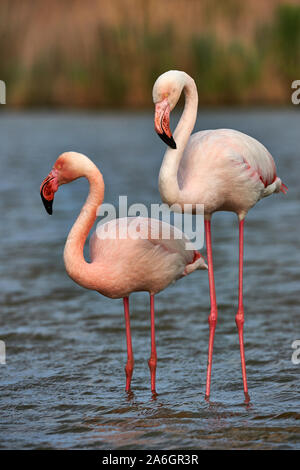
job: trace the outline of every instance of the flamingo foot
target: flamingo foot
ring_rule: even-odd
[[[217,321],[217,311],[215,308],[210,314],[208,318],[209,326],[209,343],[208,354],[207,371],[206,384],[206,388],[205,401],[209,401],[210,394],[211,380],[212,363],[213,353],[213,349],[215,332]]]
[[[130,323],[129,300],[128,297],[124,297],[123,301],[124,305],[125,323],[126,327],[126,331],[127,353],[127,362],[125,367],[126,379],[126,389],[125,387],[126,393],[130,391],[131,384],[131,380],[133,372],[134,360],[132,348],[131,334]]]
[[[158,357],[154,356],[149,358],[148,365],[150,370],[151,380],[151,389],[152,395],[157,395],[156,390],[156,374],[157,358]]]
[[[246,370],[245,358],[244,345],[243,331],[244,321],[244,311],[243,307],[240,307],[235,319],[236,320],[236,324],[238,331],[240,347],[241,364],[242,372],[243,384],[244,388],[245,402],[247,405],[250,401],[250,397],[248,391],[247,379]]]
[[[151,380],[151,387],[152,395],[156,397],[156,388],[155,383],[156,377],[157,355],[156,351],[155,334],[155,318],[154,299],[154,295],[150,294],[150,305],[151,327],[151,353],[150,358],[148,362],[149,370],[150,368]]]
[[[126,392],[130,392],[131,390],[131,382],[133,371],[134,361],[132,360],[128,360],[125,367],[126,379],[126,389],[125,387]]]

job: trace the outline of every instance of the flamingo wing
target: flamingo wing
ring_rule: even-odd
[[[207,267],[203,258],[197,251],[187,246],[188,239],[180,230],[157,219],[151,219],[140,217],[130,217],[113,220],[97,228],[90,240],[90,254],[92,262],[103,263],[110,266],[119,271],[120,275],[134,277],[133,285],[145,285],[159,278],[162,287],[197,269],[206,269]],[[127,267],[131,266],[129,274]]]
[[[236,130],[227,129],[211,130],[201,131],[192,135],[183,156],[178,175],[179,186],[189,188],[196,187],[197,181],[202,181],[204,176],[212,180],[212,185],[224,175],[230,174],[230,167],[238,167],[248,178],[257,183],[261,190],[263,196],[287,188],[281,182],[276,173],[276,167],[272,156],[265,146],[252,137]]]

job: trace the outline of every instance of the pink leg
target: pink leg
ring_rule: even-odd
[[[243,334],[244,318],[243,295],[243,256],[244,234],[244,220],[239,221],[239,296],[238,311],[235,319],[238,330],[240,347],[241,362],[242,370],[243,382],[245,398],[245,402],[249,404],[250,398],[248,392],[246,369],[245,359]]]
[[[130,391],[131,384],[131,380],[133,372],[134,361],[132,349],[131,333],[130,328],[130,322],[129,303],[129,299],[128,297],[124,297],[123,299],[126,329],[127,351],[127,362],[125,367],[126,377],[126,392]]]
[[[151,388],[152,394],[156,394],[155,378],[156,376],[157,355],[156,351],[155,334],[155,322],[154,301],[154,295],[150,295],[150,299],[151,321],[151,354],[150,358],[148,362],[149,367],[151,376]]]
[[[210,395],[211,375],[212,363],[213,349],[215,330],[217,322],[217,307],[216,298],[214,277],[213,266],[212,251],[211,236],[211,224],[210,220],[205,220],[206,245],[207,251],[208,268],[209,282],[210,295],[211,309],[210,314],[208,318],[209,326],[209,337],[208,360],[207,371],[206,388],[206,392],[205,397],[207,401]]]

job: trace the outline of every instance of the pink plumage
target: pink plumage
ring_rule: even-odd
[[[265,147],[255,139],[238,131],[229,129],[219,129],[197,132],[191,136],[183,154],[178,170],[178,181],[180,189],[180,201],[184,203],[188,202],[193,203],[201,201],[204,205],[206,214],[211,214],[216,211],[234,211],[239,215],[240,219],[244,218],[249,209],[262,198],[282,189],[282,181],[277,177],[275,164],[271,155]]]
[[[196,204],[204,204],[205,224],[211,306],[209,321],[210,328],[206,392],[206,399],[210,396],[211,373],[214,335],[217,322],[217,308],[214,279],[211,240],[211,216],[215,211],[233,211],[238,215],[240,240],[239,251],[239,303],[236,322],[238,328],[245,399],[249,401],[244,350],[243,331],[244,313],[242,287],[243,281],[243,239],[244,219],[247,213],[260,199],[280,191],[285,193],[287,188],[277,175],[274,160],[266,148],[254,138],[235,130],[227,129],[205,130],[191,135],[196,121],[198,104],[198,94],[194,80],[184,72],[174,70],[165,73],[156,80],[153,89],[153,100],[155,104],[155,131],[169,147],[165,153],[159,176],[159,187],[162,200],[170,205],[177,204],[181,205],[192,204],[196,212]],[[177,103],[183,90],[185,94],[185,105],[184,110],[173,137],[169,125],[170,113]]]
[[[96,290],[108,297],[115,298],[122,298],[128,296],[133,292],[140,291],[147,291],[151,294],[156,294],[164,289],[169,285],[184,276],[196,270],[206,266],[203,257],[196,258],[194,250],[187,250],[185,245],[189,241],[181,231],[159,220],[140,217],[125,218],[116,219],[99,226],[90,239],[90,252],[92,264],[98,265],[99,275],[99,287],[95,286]],[[180,239],[174,237],[175,231],[179,232]],[[163,227],[167,237],[170,232],[170,239],[164,238]],[[127,233],[126,238],[122,238],[122,233]],[[116,233],[116,239],[113,238]]]
[[[102,175],[93,162],[84,155],[74,152],[68,152],[61,155],[57,160],[52,170],[42,183],[40,190],[44,205],[48,213],[52,215],[52,205],[55,193],[60,185],[68,183],[80,177],[86,177],[90,185],[89,195],[81,211],[68,236],[64,251],[65,267],[70,277],[77,283],[83,287],[97,291],[110,298],[123,298],[126,328],[127,347],[128,357],[125,369],[126,373],[126,391],[130,390],[134,362],[131,341],[129,310],[129,294],[138,291],[146,291],[150,293],[151,333],[151,356],[149,360],[149,366],[151,374],[151,391],[156,394],[155,379],[156,365],[157,359],[155,341],[154,314],[154,295],[164,289],[170,284],[198,269],[206,269],[207,266],[202,256],[195,250],[187,248],[186,243],[190,242],[184,234],[176,228],[158,220],[138,217],[116,219],[99,226],[90,239],[90,250],[91,262],[89,263],[84,259],[83,250],[86,239],[96,219],[98,207],[102,204],[104,196],[104,183]]]

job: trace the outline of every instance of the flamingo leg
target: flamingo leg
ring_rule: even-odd
[[[156,395],[156,388],[155,381],[156,377],[157,355],[156,351],[155,334],[155,321],[154,300],[154,295],[150,294],[150,301],[151,323],[151,354],[150,358],[148,362],[149,367],[151,376],[151,388],[152,394]]]
[[[208,267],[209,285],[210,295],[211,309],[210,314],[208,318],[209,328],[209,337],[208,358],[207,371],[206,386],[206,390],[205,399],[208,400],[210,395],[211,376],[213,352],[214,338],[217,321],[217,314],[218,316],[216,298],[214,277],[213,264],[212,252],[211,233],[211,224],[210,220],[205,220],[205,227],[206,243],[207,253]]]
[[[245,359],[244,344],[243,334],[244,318],[243,293],[243,256],[244,234],[244,220],[239,221],[239,290],[238,311],[235,318],[236,323],[238,331],[240,348],[241,363],[245,400],[246,403],[249,403],[250,399],[248,392],[246,369]]]
[[[125,367],[126,379],[126,391],[128,392],[130,391],[132,374],[133,374],[134,359],[133,356],[131,336],[130,323],[129,300],[128,296],[123,298],[124,308],[125,320],[126,330],[127,352],[127,362]]]

